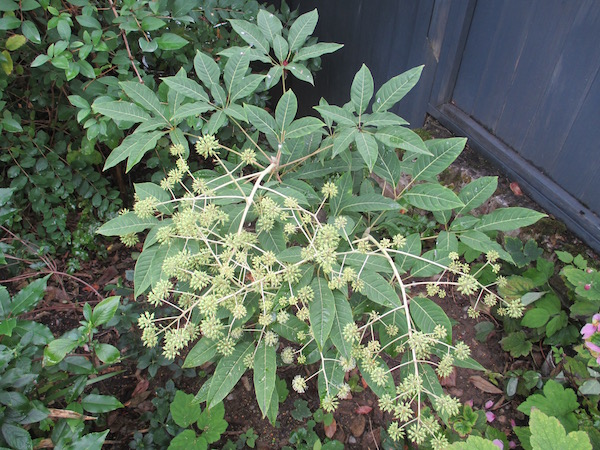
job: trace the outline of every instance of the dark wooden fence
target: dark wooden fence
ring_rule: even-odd
[[[426,64],[420,84],[398,107],[397,112],[410,121],[413,127],[421,126],[428,112],[456,133],[468,136],[471,144],[521,185],[528,194],[550,213],[559,218],[594,249],[600,250],[600,2],[595,0],[297,0],[290,3],[304,11],[318,7],[320,19],[316,33],[321,40],[344,43],[345,47],[335,54],[323,57],[323,70],[317,74],[314,89],[300,89],[304,107],[316,104],[321,96],[339,105],[349,100],[349,89],[353,77],[363,62],[370,67],[377,86],[395,75],[417,65]]]

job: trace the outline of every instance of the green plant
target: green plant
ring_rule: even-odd
[[[567,252],[556,251],[556,254],[560,261],[566,264],[560,272],[569,290],[570,298],[574,303],[570,306],[572,315],[581,316],[589,316],[598,312],[599,308],[598,301],[600,301],[600,275],[596,269],[588,266],[588,262],[580,255],[574,256]]]
[[[49,275],[31,283],[11,298],[5,286],[0,286],[0,353],[2,361],[0,368],[0,399],[1,445],[17,449],[31,448],[45,437],[59,448],[66,448],[76,442],[91,449],[100,449],[109,430],[89,434],[89,421],[96,419],[86,414],[101,414],[123,406],[115,397],[93,393],[83,394],[86,388],[117,374],[116,372],[102,374],[103,370],[119,359],[119,351],[107,344],[101,344],[92,339],[93,328],[110,320],[119,298],[110,298],[96,306],[93,311],[86,303],[87,318],[93,326],[82,325],[80,329],[68,333],[69,339],[55,340],[47,326],[21,317],[33,309],[43,297]],[[87,350],[79,354],[68,354],[79,345],[85,345]],[[103,364],[95,363],[97,357]]]
[[[311,117],[296,119],[297,98],[288,88],[275,106],[274,116],[258,106],[235,104],[241,88],[249,85],[247,60],[261,45],[267,49],[279,40],[266,22],[237,24],[253,32],[244,37],[254,48],[221,52],[226,60],[223,78],[229,90],[220,89],[221,69],[203,53],[196,54],[195,74],[213,98],[184,70],[163,80],[167,106],[141,85],[121,84],[133,102],[95,102],[92,108],[118,121],[136,120],[141,125],[109,156],[107,167],[128,159],[130,169],[169,132],[176,166],[159,184],[137,183],[135,207],[100,227],[99,234],[120,237],[125,243],[137,243],[137,233],[149,230],[135,268],[135,296],[148,292],[149,309],[139,320],[144,342],[151,348],[161,343],[165,356],[172,358],[202,334],[186,358],[184,367],[196,367],[210,361],[217,363],[213,374],[196,396],[210,408],[222,401],[249,367],[253,369],[256,397],[262,413],[274,423],[277,415],[276,372],[277,364],[309,364],[317,368],[309,379],[297,374],[291,387],[304,393],[311,378],[316,378],[322,409],[329,414],[350,389],[343,374],[357,366],[370,388],[380,397],[380,406],[397,417],[388,430],[395,440],[405,435],[419,444],[430,436],[438,447],[446,441],[433,414],[422,415],[422,404],[426,398],[443,421],[459,412],[458,401],[444,394],[438,379],[457,365],[481,370],[464,343],[452,341],[451,323],[441,307],[427,297],[444,297],[448,287],[466,295],[477,294],[469,314],[476,316],[481,305],[500,304],[499,313],[517,318],[524,308],[519,299],[506,301],[495,293],[500,260],[512,262],[512,258],[495,239],[497,233],[533,223],[544,215],[524,208],[501,208],[485,215],[475,212],[496,189],[497,180],[492,176],[473,181],[457,194],[437,181],[437,177],[463,150],[465,139],[421,140],[400,117],[387,111],[416,84],[422,68],[415,68],[390,80],[375,93],[371,72],[363,65],[353,80],[350,103],[342,108],[322,102],[316,109],[324,121]],[[190,166],[198,162],[186,140],[177,139],[176,125],[207,111],[207,124],[220,124],[226,117],[247,136],[242,150],[226,146],[212,135],[188,132],[204,169],[191,171]],[[294,54],[317,23],[315,12],[300,16],[288,32],[286,54]],[[425,216],[435,224],[436,233],[398,235],[396,230],[405,223],[401,210]],[[392,368],[384,362],[383,352],[399,360]],[[182,94],[187,100],[175,103],[169,93]],[[401,379],[397,386],[392,376],[398,371]],[[278,353],[280,339],[285,339],[284,348]],[[460,258],[474,261],[473,269]]]
[[[208,445],[218,441],[228,425],[224,418],[225,411],[222,402],[209,409],[201,410],[198,400],[195,400],[194,395],[188,394],[178,390],[170,406],[170,410],[173,421],[180,427],[185,428],[185,430],[177,434],[171,442],[168,448],[172,450],[207,449]],[[195,430],[189,428],[194,423],[199,431],[199,435]]]
[[[104,9],[88,0],[30,2],[25,4],[8,0],[3,5],[0,26],[0,103],[3,112],[0,124],[3,142],[0,158],[0,180],[16,190],[14,204],[20,210],[9,226],[13,231],[51,254],[57,251],[70,251],[69,271],[78,270],[81,263],[97,252],[102,257],[102,246],[91,238],[100,223],[114,216],[121,206],[119,192],[126,193],[128,183],[120,169],[102,177],[100,170],[109,149],[113,149],[124,137],[128,124],[94,116],[90,105],[100,98],[106,100],[118,98],[120,88],[118,83],[134,80],[155,89],[159,77],[173,75],[172,67],[190,67],[197,51],[207,52],[215,56],[222,50],[243,42],[226,20],[258,17],[259,3],[255,0],[209,0],[200,5],[191,1],[145,1],[109,2]],[[269,6],[269,14],[276,15],[289,27],[297,16],[283,1],[281,13]],[[304,80],[321,65],[317,53],[305,58]],[[263,106],[268,97],[264,83],[246,102]],[[168,152],[158,149],[148,168],[156,167]],[[144,173],[136,179],[150,176]]]

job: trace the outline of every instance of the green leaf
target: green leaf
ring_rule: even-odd
[[[402,149],[419,154],[430,155],[431,153],[427,148],[420,136],[410,129],[400,126],[390,126],[377,131],[374,136],[381,142],[389,147]]]
[[[193,430],[188,429],[183,431],[173,438],[169,445],[168,450],[208,450],[208,443],[205,438],[201,436],[199,438]]]
[[[377,160],[378,154],[378,146],[377,142],[373,136],[364,132],[359,132],[355,134],[355,143],[358,151],[362,157],[368,168],[370,172],[373,171],[374,166]]]
[[[189,43],[188,40],[178,35],[171,33],[165,33],[153,40],[158,44],[158,48],[162,50],[171,51],[180,49]]]
[[[420,330],[426,333],[432,333],[437,325],[443,325],[447,331],[446,341],[451,343],[452,331],[452,326],[450,320],[442,308],[432,301],[426,298],[420,297],[416,297],[410,303],[410,313],[413,320]]]
[[[335,304],[335,312],[331,334],[331,339],[334,345],[341,355],[347,358],[351,357],[352,346],[343,337],[343,332],[346,325],[353,322],[352,310],[348,301],[345,295],[338,291],[333,292]]]
[[[16,34],[11,36],[6,40],[5,45],[6,49],[9,51],[14,51],[18,49],[24,45],[27,41],[27,39],[24,35]]]
[[[101,450],[108,434],[111,430],[107,430],[102,432],[89,433],[82,436],[78,437],[76,441],[69,446],[69,450]]]
[[[104,115],[116,121],[136,122],[144,122],[150,119],[150,117],[144,109],[132,103],[121,101],[111,101],[107,102],[103,102],[99,103],[95,102],[92,105],[92,110],[96,113]]]
[[[560,450],[564,449],[575,450],[591,450],[592,446],[588,435],[583,431],[572,431],[567,435],[564,428],[556,418],[550,417],[539,410],[534,410],[531,414],[530,422],[531,436],[530,441],[533,449],[540,450]]]
[[[234,90],[234,85],[244,78],[248,70],[250,61],[249,58],[244,51],[234,53],[234,54],[228,59],[224,69],[223,77],[227,91],[232,95]]]
[[[197,100],[205,102],[209,102],[208,96],[202,87],[195,81],[184,77],[177,76],[167,77],[161,79],[168,85],[170,89],[182,94],[187,97]]]
[[[24,429],[20,427],[10,423],[3,423],[1,428],[2,434],[6,443],[10,448],[18,450],[33,450],[33,445],[31,437],[29,433]]]
[[[512,263],[512,256],[504,250],[500,244],[493,240],[483,232],[474,230],[469,230],[459,234],[460,241],[465,245],[473,249],[482,253],[486,253],[491,250],[495,250],[499,255],[502,260]]]
[[[219,83],[220,74],[220,70],[217,64],[213,59],[213,58],[199,51],[197,51],[194,61],[194,68],[197,75],[201,82],[208,88]]]
[[[387,280],[377,273],[367,270],[363,270],[360,276],[360,280],[364,282],[364,287],[361,292],[370,300],[381,305],[388,307],[403,307],[403,303],[394,289]]]
[[[466,441],[462,442],[455,442],[451,445],[446,448],[452,450],[498,450],[499,447],[497,446],[491,441],[475,435],[469,435]]]
[[[409,191],[404,194],[404,197],[412,206],[429,211],[444,211],[450,209],[460,208],[464,205],[455,193],[449,189],[436,183],[426,183],[413,186]]]
[[[389,372],[389,368],[381,357],[375,357],[374,359],[377,366],[383,367],[386,373],[383,385],[373,379],[370,374],[370,370],[365,367],[365,360],[361,359],[358,365],[361,374],[364,379],[373,392],[379,397],[383,396],[384,394],[388,394],[394,397],[395,389],[394,381]],[[369,367],[373,367],[370,364]]]
[[[296,54],[293,59],[294,62],[298,62],[303,61],[321,56],[324,54],[332,53],[338,50],[343,47],[343,44],[331,43],[319,43],[301,48]]]
[[[289,88],[282,96],[277,104],[275,112],[275,119],[278,126],[280,130],[285,130],[292,122],[297,112],[298,104],[297,99],[293,91]]]
[[[579,404],[577,400],[577,396],[573,390],[569,388],[565,388],[559,383],[553,380],[549,380],[544,386],[543,390],[543,394],[532,394],[516,409],[529,416],[535,408],[544,413],[557,418],[568,432],[578,429],[578,422],[574,411],[579,408]]]
[[[257,15],[257,23],[258,27],[263,35],[268,41],[268,42],[273,43],[275,38],[280,36],[283,26],[281,22],[278,17],[274,14],[270,12],[263,9],[260,9]]]
[[[250,74],[241,79],[234,84],[230,93],[230,103],[235,101],[246,97],[254,93],[257,89],[261,82],[265,79],[265,75],[254,74]],[[240,106],[230,104],[230,108],[232,106]],[[243,119],[240,120],[246,120],[245,114]]]
[[[437,181],[436,176],[449,166],[463,150],[467,140],[466,138],[450,138],[448,139],[435,139],[427,141],[425,145],[431,155],[419,155],[413,169],[413,181],[420,180]]]
[[[201,366],[212,359],[216,355],[217,349],[217,341],[214,341],[203,336],[189,352],[181,368],[192,368]]]
[[[374,254],[368,255],[355,252],[344,255],[343,259],[345,264],[359,269],[363,268],[370,271],[389,274],[393,273],[393,270],[386,258],[380,255]]]
[[[373,112],[381,112],[389,110],[392,106],[402,99],[412,88],[418,81],[424,66],[420,66],[409,70],[391,79],[382,86],[377,92],[375,96],[375,102],[373,106]]]
[[[131,233],[137,233],[153,226],[159,223],[158,219],[152,217],[145,219],[141,219],[133,212],[129,212],[113,219],[100,227],[96,232],[97,233],[106,236],[119,236]]]
[[[316,110],[325,118],[328,118],[342,125],[356,126],[357,118],[351,113],[344,109],[337,106],[331,105],[314,106],[313,108]]]
[[[100,343],[95,347],[95,351],[96,355],[100,361],[106,364],[112,364],[116,362],[120,359],[120,353],[119,349],[110,344]]]
[[[143,200],[148,198],[152,198],[156,199],[160,203],[166,203],[171,201],[171,195],[166,191],[162,189],[159,185],[153,183],[147,182],[142,183],[134,183],[134,188],[135,192],[140,200]],[[173,205],[162,205],[157,207],[158,210],[166,214],[171,214],[173,211]]]
[[[510,231],[522,227],[528,226],[536,222],[547,215],[527,208],[519,207],[511,207],[509,208],[499,208],[488,214],[481,217],[481,221],[476,225],[475,229],[481,231]]]
[[[103,29],[100,23],[95,17],[88,15],[79,15],[81,16],[76,16],[75,18],[80,25],[85,28],[90,28],[99,30]]]
[[[283,37],[279,35],[275,35],[272,44],[275,55],[277,59],[280,63],[284,62],[288,56],[289,47],[287,41]]]
[[[339,391],[339,387],[343,385],[344,381],[345,372],[340,363],[330,359],[326,359],[323,364],[323,371],[319,373],[318,380],[318,387],[319,397],[322,398],[328,393],[334,397]]]
[[[345,151],[354,140],[359,132],[357,128],[353,126],[354,127],[348,128],[338,128],[333,138],[333,147],[332,158]]]
[[[95,326],[99,326],[104,324],[111,320],[116,312],[119,306],[120,302],[120,296],[113,296],[105,299],[95,306],[92,314],[91,323]]]
[[[159,29],[167,25],[165,21],[153,16],[147,16],[143,18],[141,22],[142,30],[147,31],[154,31]]]
[[[275,254],[282,252],[286,247],[286,240],[285,238],[283,224],[277,222],[270,231],[262,231],[258,236],[259,242],[262,248],[266,251],[271,251]]]
[[[334,323],[334,318],[336,313],[334,296],[328,285],[327,281],[320,277],[316,277],[311,284],[314,294],[314,299],[310,305],[309,309],[311,328],[317,345],[321,351],[324,348]]]
[[[51,275],[48,275],[43,278],[38,279],[32,282],[24,288],[22,289],[14,296],[10,305],[10,314],[15,317],[25,312],[31,311],[43,297],[48,280]]]
[[[116,165],[122,161],[128,158],[126,173],[149,151],[155,147],[158,141],[167,131],[154,131],[149,133],[135,133],[126,137],[118,147],[114,149],[108,157],[103,168],[104,171]]]
[[[370,71],[364,63],[356,74],[351,85],[351,101],[357,114],[362,114],[366,109],[373,95],[374,89],[374,85],[373,78]]]
[[[285,67],[292,75],[302,81],[308,82],[312,85],[314,85],[313,77],[311,71],[304,65],[300,63],[291,63]]]
[[[41,44],[41,37],[39,32],[35,24],[31,20],[27,20],[22,23],[21,28],[22,33],[27,39],[35,44]]]
[[[395,201],[379,194],[367,194],[359,196],[351,196],[343,199],[340,204],[339,213],[346,212],[344,213],[353,212],[363,212],[384,211],[400,209],[400,205]]]
[[[465,206],[457,211],[457,215],[466,213],[480,206],[492,196],[496,190],[498,181],[497,176],[485,176],[477,179],[464,186],[458,195]]]
[[[521,325],[531,328],[537,328],[545,325],[548,321],[550,317],[549,312],[542,308],[533,308],[526,312],[521,321]]]
[[[285,139],[296,139],[313,133],[318,131],[322,129],[325,124],[320,120],[314,117],[304,117],[294,121],[286,127],[285,134]]]
[[[183,249],[183,241],[178,239],[167,244],[159,245],[153,245],[143,250],[136,263],[134,275],[134,296],[137,297],[145,292],[148,288],[159,280],[168,278],[163,274],[163,263],[166,258],[174,255]]]
[[[202,438],[206,439],[207,443],[213,443],[218,441],[227,428],[228,424],[224,419],[225,413],[224,404],[221,402],[209,408],[205,409],[196,424],[198,429],[202,430]]]
[[[134,81],[127,81],[119,83],[125,93],[135,102],[143,107],[147,110],[152,112],[155,116],[163,118],[166,124],[171,125],[164,115],[165,111],[165,107],[160,102],[155,93],[145,85]]]
[[[21,20],[13,16],[6,16],[0,19],[0,30],[9,30],[18,28],[21,24]]]
[[[200,101],[199,102],[187,103],[181,106],[175,110],[172,119],[178,121],[192,116],[196,117],[208,111],[214,110],[215,108],[207,103]]]
[[[296,19],[290,28],[288,35],[288,41],[291,52],[299,49],[313,32],[318,21],[318,15],[317,8],[311,11],[301,15]]]
[[[77,341],[69,339],[56,339],[47,345],[44,350],[44,355],[43,359],[44,365],[49,366],[55,365],[62,361],[68,353],[77,347]]]
[[[195,396],[192,394],[187,394],[181,390],[177,390],[174,398],[170,406],[170,411],[174,422],[181,427],[186,428],[199,419],[202,413],[201,407],[195,400]]]
[[[275,139],[279,136],[277,124],[271,115],[261,108],[253,105],[244,104],[244,108],[246,112],[249,122],[258,130]]]
[[[525,333],[522,331],[517,331],[519,332],[514,332],[505,337],[500,341],[502,346],[503,350],[510,352],[511,356],[516,358],[528,355],[532,348],[532,343],[526,339]]]
[[[105,395],[89,394],[81,400],[81,404],[84,409],[85,410],[91,413],[103,413],[112,411],[123,407],[123,404],[114,397]]]
[[[253,368],[254,372],[254,388],[257,401],[264,417],[266,416],[271,402],[271,398],[275,390],[275,380],[277,365],[275,347],[267,345],[263,339],[256,349],[254,357],[254,364]]]
[[[364,127],[365,126],[385,127],[392,126],[402,126],[410,124],[407,121],[393,113],[389,112],[379,112],[377,113],[367,114],[363,114],[362,119]]]
[[[270,49],[269,43],[258,26],[244,20],[234,19],[229,19],[233,29],[239,34],[241,38],[251,46],[255,48],[264,54],[268,54]]]
[[[236,346],[232,354],[221,358],[210,381],[210,385],[207,397],[207,403],[210,409],[223,400],[231,391],[246,370],[244,363],[244,357],[254,351],[254,344],[251,342],[239,342]]]

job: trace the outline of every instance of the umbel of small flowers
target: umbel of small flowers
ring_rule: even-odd
[[[182,145],[171,146],[171,154],[178,160],[175,168],[159,184],[171,199],[160,201],[152,195],[137,198],[132,212],[140,219],[156,218],[160,223],[146,239],[145,245],[156,244],[164,255],[160,279],[154,282],[147,298],[154,309],[143,314],[138,321],[144,344],[153,347],[160,344],[166,357],[173,358],[200,335],[216,342],[217,352],[223,356],[232,355],[237,344],[245,335],[276,349],[280,348],[278,330],[293,318],[299,329],[295,340],[301,348],[284,346],[280,353],[283,364],[306,364],[309,346],[315,342],[311,324],[311,307],[316,295],[310,281],[315,274],[326,282],[330,290],[348,295],[348,289],[363,294],[366,288],[362,273],[370,258],[382,258],[389,263],[393,276],[388,280],[400,293],[400,302],[381,313],[371,312],[364,323],[350,322],[343,327],[342,337],[352,350],[345,356],[319,349],[320,367],[310,377],[296,376],[291,385],[298,392],[305,392],[312,377],[323,377],[325,388],[320,402],[325,411],[334,411],[350,389],[343,379],[329,377],[327,367],[334,365],[347,373],[358,365],[376,386],[394,386],[393,374],[398,369],[403,376],[395,388],[395,394],[381,396],[380,407],[395,417],[388,431],[396,441],[406,435],[418,444],[429,438],[434,448],[443,448],[445,441],[435,416],[424,412],[422,405],[427,397],[438,414],[450,416],[458,412],[458,400],[428,391],[424,378],[431,375],[448,376],[455,361],[469,358],[469,348],[459,341],[453,345],[448,341],[449,331],[442,324],[429,332],[417,329],[409,313],[411,290],[426,284],[428,294],[442,296],[446,288],[454,288],[466,295],[478,294],[473,311],[481,301],[488,307],[502,302],[502,313],[517,317],[523,311],[520,302],[505,302],[492,289],[505,281],[500,277],[490,285],[480,285],[476,274],[453,253],[448,267],[405,250],[406,240],[402,235],[377,239],[369,234],[354,236],[348,231],[348,217],[330,217],[325,224],[320,217],[325,206],[340,194],[333,179],[323,183],[322,200],[312,207],[290,194],[270,187],[265,181],[276,175],[277,161],[271,161],[266,167],[258,163],[255,150],[229,151],[237,154],[239,163],[233,165],[220,159],[221,146],[212,135],[199,138],[195,148],[200,157],[212,159],[220,171],[190,173]],[[397,254],[439,266],[444,272],[435,282],[412,279],[409,274],[401,276],[393,260]],[[265,236],[279,229],[290,253],[274,252]],[[380,355],[390,347],[403,357],[401,363],[390,369]],[[489,251],[484,267],[489,265],[495,273],[499,270],[497,253]],[[384,345],[374,330],[378,324],[383,325],[388,338]],[[121,238],[126,245],[138,243],[136,234],[126,234]],[[252,368],[254,356],[251,352],[243,361],[247,367]],[[358,265],[346,263],[358,254],[364,262]],[[242,171],[248,164],[257,168],[254,172]],[[403,323],[395,323],[395,316],[403,317]]]

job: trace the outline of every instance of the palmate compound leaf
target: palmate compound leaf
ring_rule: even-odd
[[[568,434],[557,418],[550,417],[539,410],[533,410],[530,419],[530,424],[531,436],[530,441],[531,445],[534,450],[560,450],[564,449],[575,450],[591,450],[592,446],[588,435],[583,431],[573,431]]]

